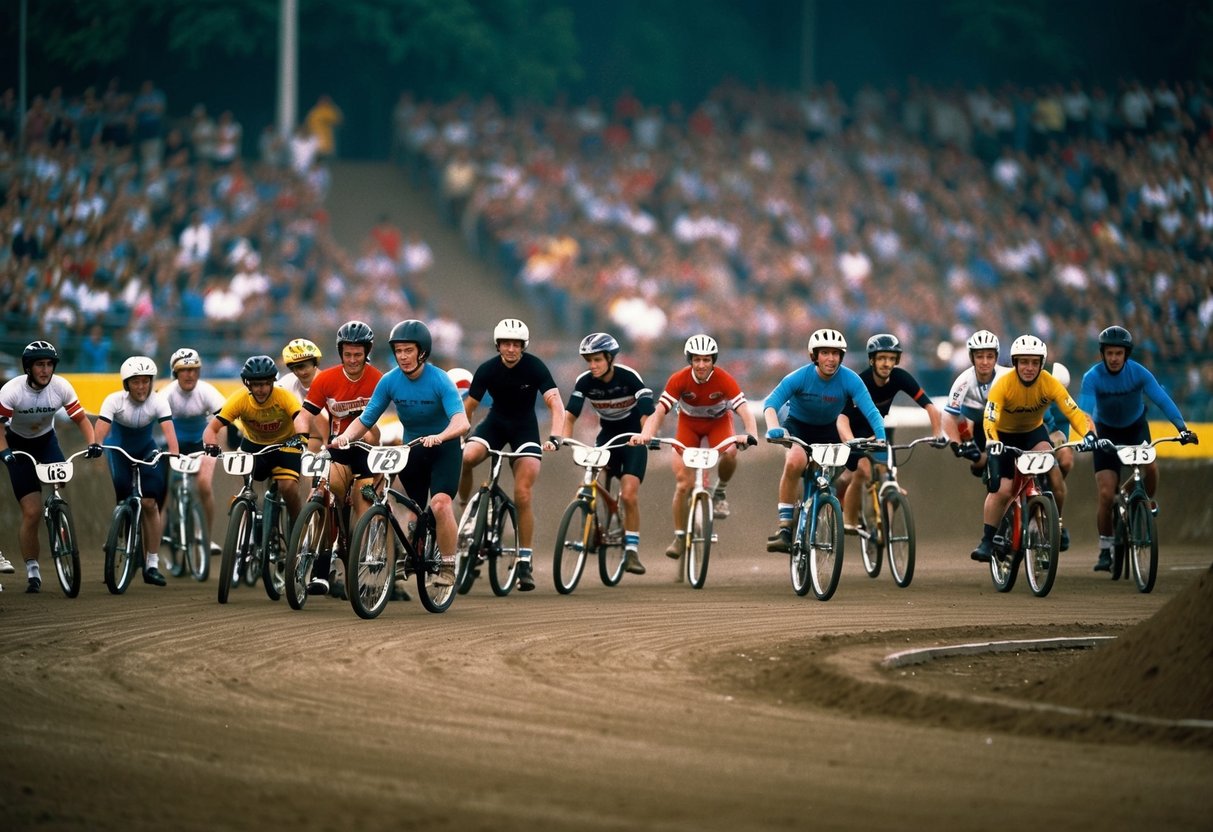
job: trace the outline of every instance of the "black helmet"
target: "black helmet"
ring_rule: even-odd
[[[240,376],[246,387],[250,381],[259,380],[275,380],[278,374],[277,367],[273,359],[267,355],[255,355],[248,358],[244,364]]]
[[[427,326],[421,321],[414,319],[398,322],[392,329],[389,336],[389,344],[393,345],[398,342],[411,342],[418,345],[419,361],[424,362],[428,357],[432,349],[432,336]]]
[[[366,356],[369,360],[374,341],[374,333],[369,325],[359,320],[351,320],[342,325],[338,330],[336,344],[339,360],[343,344],[363,345],[366,351]]]
[[[60,359],[56,349],[50,342],[39,340],[30,343],[25,347],[22,356],[22,366],[26,374],[30,374],[33,362],[43,359],[51,359],[53,368],[57,368]]]
[[[879,352],[889,352],[897,354],[899,358],[903,351],[898,338],[894,334],[883,333],[872,336],[868,341],[866,347],[869,361]]]
[[[1131,334],[1126,328],[1116,325],[1108,327],[1101,332],[1098,339],[1100,347],[1101,355],[1105,346],[1114,346],[1125,347],[1127,359],[1131,353],[1133,348],[1133,339]]]
[[[601,352],[607,354],[608,358],[613,360],[620,350],[620,346],[617,340],[608,333],[600,332],[588,334],[581,342],[579,348],[579,354],[584,357]]]

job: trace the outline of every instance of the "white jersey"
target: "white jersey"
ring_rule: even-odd
[[[309,388],[304,388],[298,377],[293,373],[288,372],[281,376],[276,382],[276,384],[291,393],[301,402],[306,401]]]
[[[54,417],[60,409],[65,409],[68,416],[74,419],[83,411],[73,387],[67,380],[55,374],[44,388],[36,389],[31,386],[26,375],[21,375],[0,386],[0,423],[6,426],[8,430],[25,439],[31,439],[45,435],[53,430]]]
[[[178,440],[182,444],[201,442],[203,431],[210,420],[222,407],[226,399],[213,385],[204,381],[198,381],[194,389],[188,392],[181,390],[178,381],[174,380],[160,391],[169,406]]]
[[[154,391],[141,403],[134,401],[126,390],[109,394],[103,402],[98,415],[98,420],[112,424],[114,429],[112,435],[117,444],[125,448],[138,450],[150,441],[152,427],[157,424],[171,420],[172,416],[167,400],[160,394]]]
[[[984,384],[978,381],[975,369],[971,367],[960,374],[953,383],[944,410],[955,416],[962,416],[978,423],[982,421],[989,390],[995,380],[1012,371],[1010,367],[995,365],[993,378]]]

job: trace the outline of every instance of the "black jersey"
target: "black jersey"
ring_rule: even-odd
[[[549,370],[542,360],[529,353],[523,353],[519,361],[512,367],[508,367],[498,355],[486,361],[476,369],[468,391],[468,396],[479,401],[484,399],[486,392],[491,396],[490,418],[511,422],[536,420],[537,398],[557,387]]]
[[[579,375],[566,405],[566,410],[575,417],[579,417],[587,399],[601,420],[603,430],[615,435],[626,432],[639,432],[641,428],[641,417],[653,414],[655,404],[652,390],[646,386],[639,374],[628,366],[615,363],[609,383],[594,378],[588,370]]]
[[[887,416],[894,399],[899,392],[903,392],[924,408],[933,402],[912,374],[898,366],[892,369],[888,383],[882,386],[876,385],[873,367],[869,366],[858,375],[869,392],[876,407],[882,416]],[[853,433],[857,436],[872,436],[873,430],[853,401],[848,401],[843,411],[850,421]]]

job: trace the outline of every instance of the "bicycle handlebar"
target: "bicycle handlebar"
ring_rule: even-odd
[[[133,458],[122,446],[104,445],[100,445],[103,449],[120,452],[124,456],[133,464],[144,465],[149,467],[153,467],[159,463],[162,457],[179,456],[170,452],[157,449],[154,456],[150,460]]]
[[[495,449],[489,446],[488,442],[480,437],[470,437],[467,442],[475,442],[483,446],[488,453],[494,456],[508,458],[519,458],[524,457],[531,458],[535,458],[538,453],[542,453],[542,446],[538,443],[529,441],[521,444],[518,448],[511,452]],[[534,448],[534,451],[525,450],[529,448]]]
[[[681,452],[687,450],[687,446],[675,438],[669,437],[654,437],[649,440],[647,447],[651,449],[656,449],[663,445],[667,445],[677,449]],[[726,438],[716,445],[711,447],[711,450],[723,450],[730,445],[748,445],[749,435],[745,434],[738,434]]]
[[[23,450],[9,448],[14,455],[21,455],[27,457],[33,464],[56,464],[54,463],[41,463],[31,454]],[[86,447],[67,456],[64,462],[72,462],[78,457],[87,454],[88,448]]]
[[[625,432],[612,437],[606,444],[599,446],[589,445],[571,437],[562,439],[562,445],[570,445],[590,449],[594,449],[609,450],[620,447],[624,447],[628,444],[627,440],[634,436],[638,436],[641,434],[634,432]],[[622,442],[616,442],[621,439],[625,441]]]

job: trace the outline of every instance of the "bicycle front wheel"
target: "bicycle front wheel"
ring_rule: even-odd
[[[810,576],[814,594],[821,601],[829,600],[836,591],[841,571],[843,558],[843,533],[841,507],[836,498],[829,496],[818,501],[815,511],[815,519],[809,555]]]
[[[809,532],[808,514],[804,509],[803,504],[796,504],[794,509],[792,525],[793,535],[789,565],[791,584],[796,595],[803,598],[810,590],[810,577],[808,536]]]
[[[606,499],[597,500],[597,515],[596,526],[600,536],[598,541],[599,571],[602,582],[607,586],[617,586],[624,575],[625,551],[625,536],[622,519],[619,509],[618,494],[615,494],[613,503],[616,508],[612,511]]]
[[[707,492],[700,492],[694,497],[690,509],[690,519],[684,554],[687,581],[693,589],[701,589],[705,585],[712,543],[714,518],[711,497]]]
[[[74,525],[66,502],[52,502],[47,511],[47,522],[52,554],[59,583],[66,596],[74,599],[80,591],[81,580],[79,552],[75,540]]]
[[[453,575],[442,576],[437,546],[435,518],[427,508],[417,520],[417,525],[412,544],[422,562],[417,571],[417,587],[419,599],[423,607],[430,613],[441,613],[448,609],[457,594],[456,585]]]
[[[347,590],[354,612],[363,619],[373,619],[381,613],[389,601],[394,576],[395,548],[388,508],[380,504],[376,504],[366,511],[356,525],[352,536],[347,575]]]
[[[313,573],[314,566],[328,540],[327,529],[329,510],[322,502],[311,500],[304,505],[293,527],[289,544],[286,565],[285,593],[290,607],[295,610],[302,610],[308,598],[307,588]]]
[[[858,539],[863,564],[868,577],[877,578],[882,568],[882,548],[884,541],[884,532],[882,515],[880,509],[878,493],[874,485],[869,485],[865,490],[862,498],[859,522],[861,532]]]
[[[459,594],[467,594],[473,586],[479,566],[480,548],[480,539],[477,528],[480,506],[486,492],[481,488],[470,498],[459,521],[457,532],[457,554],[459,562],[456,574],[456,584]]]
[[[992,582],[997,591],[1001,593],[1009,592],[1016,582],[1019,564],[1017,555],[1012,546],[1014,539],[1013,519],[1018,510],[1017,503],[1013,502],[1004,513],[995,537],[996,544],[989,565]]]
[[[595,536],[595,521],[587,503],[581,500],[575,500],[567,506],[558,528],[553,565],[553,575],[555,587],[560,594],[569,594],[575,589],[582,575],[587,554],[596,543]]]
[[[204,582],[209,578],[210,560],[210,538],[203,511],[198,503],[191,501],[188,514],[185,532],[187,541],[186,558],[189,570],[194,579],[200,582]]]
[[[1056,577],[1060,536],[1058,515],[1055,503],[1051,497],[1036,494],[1028,499],[1023,535],[1023,547],[1024,569],[1031,590],[1036,597],[1044,597],[1049,593]]]
[[[224,543],[218,580],[217,598],[219,604],[227,604],[232,586],[238,585],[240,578],[240,570],[247,562],[247,557],[252,545],[254,517],[249,504],[244,499],[239,499],[231,505],[228,516],[228,525]]]
[[[1131,501],[1129,513],[1127,551],[1128,559],[1138,591],[1142,593],[1150,593],[1156,581],[1158,549],[1155,518],[1149,507],[1148,501],[1143,498]]]
[[[485,544],[488,548],[489,575],[491,587],[496,596],[501,597],[509,594],[515,584],[519,546],[517,523],[517,509],[512,503],[503,501],[495,506],[496,510],[491,534]]]
[[[271,521],[268,525],[267,537],[262,541],[261,554],[261,577],[267,596],[273,601],[280,600],[285,590],[286,580],[286,561],[288,544],[285,526],[286,520],[286,511],[284,505],[268,498],[265,502],[265,511],[272,513]]]
[[[139,557],[138,548],[138,533],[134,520],[134,512],[129,504],[123,503],[115,508],[105,547],[104,578],[109,591],[114,594],[123,594],[131,582]]]
[[[188,555],[187,548],[189,538],[187,531],[187,516],[179,499],[174,499],[173,503],[166,516],[165,528],[168,547],[168,553],[165,559],[167,570],[173,577],[180,577],[184,575],[188,567],[187,562]]]
[[[890,571],[897,586],[903,588],[908,587],[912,580],[915,566],[915,527],[908,499],[898,491],[890,489],[882,502],[882,521]]]

